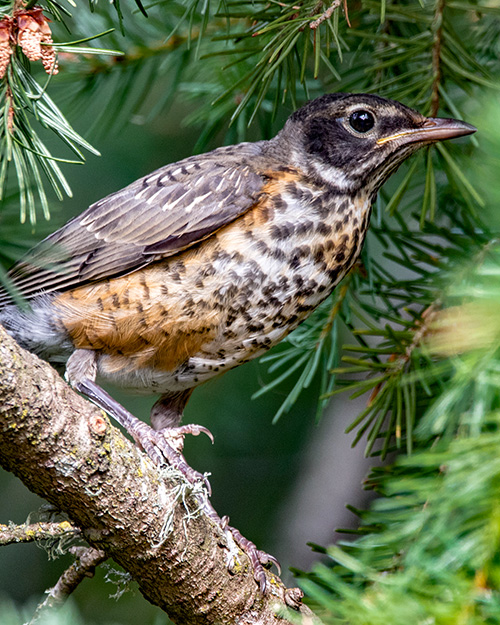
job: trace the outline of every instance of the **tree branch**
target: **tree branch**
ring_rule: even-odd
[[[61,522],[41,522],[30,524],[17,525],[11,524],[8,525],[0,524],[0,546],[16,543],[24,543],[58,539],[79,536],[81,533],[79,528],[73,526],[66,520]]]
[[[103,551],[92,548],[78,547],[74,547],[69,550],[77,557],[75,561],[61,576],[54,587],[49,590],[46,598],[37,608],[28,625],[33,625],[38,622],[50,610],[63,604],[70,595],[86,577],[93,577],[96,567],[107,559],[107,555]]]
[[[0,326],[0,465],[18,476],[30,490],[40,495],[67,514],[91,546],[104,552],[126,570],[138,584],[143,595],[166,612],[172,620],[186,625],[219,623],[278,624],[288,605],[294,607],[305,623],[317,622],[310,610],[297,599],[297,593],[286,589],[279,578],[267,572],[269,592],[264,597],[259,591],[247,556],[238,549],[239,564],[229,571],[227,563],[235,549],[224,531],[199,510],[198,499],[182,476],[169,469],[161,471],[111,424],[101,411],[74,392],[49,365],[19,347]]]

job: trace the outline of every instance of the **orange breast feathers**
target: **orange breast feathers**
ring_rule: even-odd
[[[222,285],[227,285],[227,279],[220,267],[207,275],[204,271],[219,254],[231,259],[227,264],[243,262],[248,245],[245,232],[265,233],[273,219],[274,211],[270,198],[284,189],[286,184],[297,180],[297,172],[279,171],[266,174],[268,180],[258,201],[249,211],[194,247],[168,259],[158,262],[127,275],[76,288],[58,296],[53,303],[58,311],[58,317],[77,348],[96,350],[117,357],[117,369],[123,365],[123,357],[134,360],[127,367],[152,367],[173,372],[182,362],[199,353],[203,346],[218,339],[227,314],[223,301],[214,302],[214,292]]]
[[[218,331],[220,312],[208,309],[201,315],[192,311],[193,301],[179,284],[169,283],[162,263],[135,272],[129,275],[78,288],[59,295],[54,302],[62,324],[71,338],[76,348],[97,350],[112,356],[117,356],[117,369],[124,356],[132,361],[126,365],[133,368],[151,367],[173,372],[183,361],[199,352],[202,346],[214,339]]]

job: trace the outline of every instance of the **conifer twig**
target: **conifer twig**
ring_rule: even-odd
[[[25,543],[44,540],[61,538],[70,535],[76,536],[80,534],[80,529],[74,526],[66,520],[61,522],[42,522],[30,524],[17,525],[11,524],[8,525],[0,524],[0,546],[16,543]]]
[[[438,114],[440,103],[439,87],[441,82],[441,54],[443,31],[443,17],[446,0],[437,0],[435,12],[432,27],[434,33],[432,49],[432,69],[433,79],[431,91],[431,98],[430,115],[434,117]]]
[[[75,561],[61,576],[55,586],[48,590],[46,599],[38,605],[32,618],[29,622],[29,625],[35,625],[40,619],[44,615],[50,610],[61,606],[84,579],[89,577],[93,577],[96,567],[108,558],[104,551],[90,547],[71,547],[70,552],[77,557]]]
[[[323,22],[328,19],[332,16],[334,11],[341,5],[343,0],[335,0],[330,7],[324,11],[324,13],[318,18],[310,23],[309,27],[313,30],[317,29],[321,24]],[[347,18],[347,12],[346,15]]]

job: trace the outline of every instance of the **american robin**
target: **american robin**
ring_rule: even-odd
[[[38,245],[9,272],[17,291],[31,302],[29,310],[17,307],[6,292],[0,294],[0,322],[21,345],[54,363],[66,362],[66,376],[71,384],[119,420],[158,463],[164,455],[190,479],[198,477],[171,444],[176,435],[206,431],[196,426],[179,427],[183,410],[195,386],[262,354],[283,339],[327,297],[357,259],[367,231],[372,203],[379,188],[403,161],[423,145],[476,132],[474,126],[452,119],[428,118],[397,102],[366,94],[328,94],[310,102],[290,116],[283,129],[272,140],[224,147],[165,166],[99,201]],[[137,392],[161,395],[150,413],[153,430],[128,412],[95,383],[99,379]]]

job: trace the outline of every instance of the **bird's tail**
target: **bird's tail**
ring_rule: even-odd
[[[65,332],[62,332],[55,317],[52,302],[54,294],[39,294],[28,303],[24,302],[24,306],[13,303],[12,297],[7,293],[6,298],[0,300],[0,323],[11,336],[23,347],[52,362],[64,362],[71,351],[71,345]]]
[[[13,295],[9,293],[9,292],[4,284],[0,284],[0,312],[5,306],[13,304],[15,301]]]

